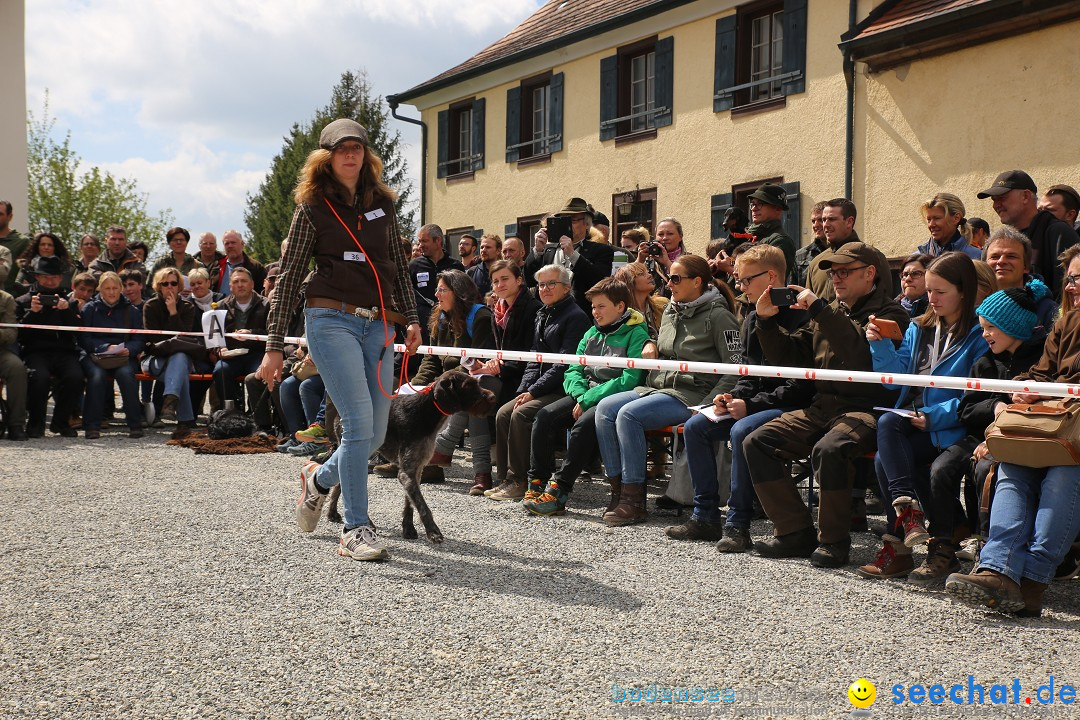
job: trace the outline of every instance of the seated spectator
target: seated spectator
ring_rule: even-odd
[[[1080,466],[1059,466],[1039,469],[1001,462],[991,511],[989,537],[971,574],[954,573],[947,578],[945,591],[958,600],[1026,617],[1041,616],[1043,594],[1080,530]],[[1056,322],[1045,342],[1042,357],[1030,370],[1015,379],[1043,382],[1076,384],[1080,379],[1076,358],[1080,350],[1076,340],[1080,335],[1080,313],[1068,312]],[[1011,396],[1014,403],[1038,403],[1046,398],[1036,393],[1018,393]]]
[[[153,280],[154,296],[143,306],[143,322],[145,329],[165,331],[154,344],[147,346],[147,356],[142,363],[145,372],[163,381],[164,391],[160,416],[162,420],[177,421],[174,438],[182,437],[189,433],[195,422],[189,375],[193,372],[208,373],[211,367],[207,359],[205,347],[200,340],[171,335],[175,332],[202,331],[201,315],[195,306],[182,300],[178,294],[183,282],[180,271],[172,266],[158,271]]]
[[[80,240],[80,256],[74,263],[76,272],[81,273],[91,272],[91,266],[101,253],[101,244],[99,239],[95,236],[91,234],[84,234]]]
[[[620,238],[620,246],[632,255],[636,257],[639,249],[642,244],[649,244],[651,237],[648,229],[642,226],[627,229],[622,232]]]
[[[523,267],[527,254],[522,239],[515,235],[510,235],[505,238],[503,242],[501,255],[502,259],[512,262],[519,267]]]
[[[1073,226],[1075,231],[1077,224],[1077,219],[1080,212],[1080,194],[1070,185],[1060,184],[1051,186],[1039,201],[1037,205],[1039,210],[1047,210],[1058,219]]]
[[[21,328],[18,335],[23,361],[28,371],[27,390],[27,434],[31,439],[44,437],[47,400],[51,387],[55,385],[55,404],[49,430],[65,437],[76,437],[76,431],[70,427],[69,421],[83,387],[84,375],[79,363],[79,350],[74,332]],[[80,324],[77,310],[74,304],[68,303],[60,289],[64,267],[58,256],[41,258],[34,269],[34,280],[29,291],[16,300],[17,323],[28,324],[76,326]]]
[[[28,291],[33,281],[33,269],[39,258],[56,256],[62,261],[63,271],[60,288],[65,293],[72,289],[72,278],[76,269],[71,261],[66,247],[54,233],[42,232],[36,234],[21,256],[15,260],[19,270],[15,282],[17,294],[23,294]]]
[[[1060,260],[1065,269],[1060,309],[1060,314],[1064,315],[1073,310],[1080,308],[1080,245],[1072,246],[1062,253]]]
[[[496,415],[496,462],[500,485],[483,493],[493,500],[521,500],[526,495],[532,425],[538,410],[564,396],[562,386],[566,365],[556,363],[531,361],[526,365],[514,398],[501,406]],[[550,264],[540,268],[536,273],[539,294],[543,307],[537,312],[531,352],[572,354],[590,325],[589,319],[577,304],[571,292],[571,271],[562,264]],[[495,317],[498,324],[500,313],[496,309]]]
[[[209,272],[203,268],[196,268],[187,274],[188,279],[191,290],[190,300],[197,308],[200,314],[212,309],[211,305],[222,301],[224,296],[211,290],[211,280]]]
[[[147,279],[143,270],[134,268],[128,268],[117,273],[123,284],[123,294],[134,307],[141,309],[146,297],[146,291],[145,284]]]
[[[476,286],[467,274],[457,270],[444,270],[437,276],[436,304],[429,321],[429,330],[433,345],[469,349],[493,349],[496,344],[493,332],[493,313],[482,302]],[[476,417],[461,410],[452,416],[436,441],[434,453],[428,464],[434,468],[425,471],[428,481],[442,481],[442,467],[449,467],[457,444],[468,427],[475,477],[470,494],[478,495],[491,488],[490,434],[488,417]],[[464,371],[483,364],[482,360],[452,356],[426,355],[411,382],[415,387],[428,386],[444,372],[456,369]],[[479,378],[482,386],[498,395],[501,384],[497,376]],[[481,263],[470,268],[483,267],[484,254],[481,249]]]
[[[266,265],[266,274],[262,289],[262,295],[271,301],[275,289],[278,278],[281,272],[280,263],[276,262]]]
[[[225,333],[265,335],[267,331],[267,319],[270,306],[266,299],[254,292],[253,274],[244,266],[233,267],[229,275],[230,294],[218,307],[226,311]],[[243,378],[257,370],[265,351],[265,341],[227,338],[228,351],[223,357],[221,351],[216,349],[210,351],[210,359],[216,363],[213,372],[215,385],[224,401],[237,401],[240,384],[236,378]],[[246,350],[243,354],[232,354],[238,350]]]
[[[141,271],[145,284],[146,268],[138,259],[128,247],[126,229],[118,225],[112,225],[106,231],[106,252],[94,259],[88,270],[98,277],[104,272],[111,271],[120,275],[123,282],[122,270],[135,269]]]
[[[7,412],[6,421],[7,439],[14,441],[24,441],[28,438],[25,431],[27,386],[27,368],[15,352],[18,329],[13,327],[2,327],[0,331],[0,381],[6,389]],[[16,320],[16,300],[8,293],[0,288],[0,324],[14,324]]]
[[[971,231],[965,218],[966,210],[961,200],[955,195],[948,193],[939,193],[921,205],[920,210],[931,237],[927,242],[918,247],[918,252],[936,257],[945,253],[955,251],[963,252],[973,259],[980,259],[982,254],[980,249],[970,244]]]
[[[808,408],[789,412],[753,431],[743,443],[750,475],[762,506],[774,526],[775,538],[754,542],[757,553],[767,557],[810,557],[812,566],[837,567],[847,564],[849,558],[852,499],[856,459],[876,448],[878,415],[875,406],[892,406],[896,393],[879,385],[815,379],[816,397]],[[791,287],[799,293],[795,309],[808,310],[812,321],[792,334],[784,332],[775,318],[779,314],[767,291],[759,296],[756,307],[758,320],[756,335],[770,364],[850,371],[871,371],[873,367],[869,344],[865,337],[865,326],[871,316],[895,321],[903,330],[909,321],[906,311],[892,299],[891,283],[877,275],[885,256],[876,249],[861,242],[845,244],[835,251],[821,254],[814,262],[831,281],[836,298],[831,304],[798,286]],[[815,533],[813,517],[785,471],[785,463],[812,457],[814,478],[819,488],[819,532]]]
[[[972,246],[980,249],[984,248],[990,234],[990,227],[986,220],[978,217],[973,217],[968,220],[968,224],[971,229],[972,235],[969,242]]]
[[[749,433],[786,412],[808,406],[814,395],[813,383],[808,381],[748,376],[740,377],[730,392],[715,396],[713,403],[717,414],[730,416],[716,422],[697,412],[685,423],[683,431],[689,470],[695,493],[693,513],[687,523],[667,528],[667,535],[673,539],[719,541],[717,547],[720,552],[746,552],[754,547],[749,532],[754,513],[754,491],[743,450],[743,441]],[[787,273],[786,262],[781,248],[769,245],[753,245],[739,257],[736,266],[737,281],[751,307],[743,322],[741,332],[744,349],[743,363],[754,365],[768,364],[756,335],[757,314],[753,307],[761,293],[772,287],[782,287]],[[725,519],[720,509],[718,472],[714,443],[730,441],[732,455],[730,481],[731,492]],[[810,320],[805,311],[781,306],[775,320],[790,335]]]
[[[1045,336],[1053,324],[1058,312],[1057,302],[1044,282],[1030,276],[1032,249],[1030,241],[1024,234],[1010,226],[1003,226],[992,232],[986,248],[987,263],[994,269],[999,289],[1026,287],[1031,291],[1037,306],[1037,320],[1036,335]]]
[[[660,220],[656,227],[654,241],[639,246],[637,255],[636,262],[646,264],[650,270],[656,273],[658,290],[667,296],[671,296],[666,287],[666,280],[670,272],[670,267],[673,262],[686,253],[681,222],[671,217]]]
[[[539,272],[538,268],[556,263],[571,270],[572,295],[587,318],[592,306],[585,298],[585,293],[600,280],[611,275],[614,252],[610,245],[590,240],[590,232],[593,223],[594,211],[583,199],[574,197],[555,215],[570,217],[572,237],[548,238],[546,225],[537,232],[534,238],[534,251],[526,261],[526,276],[531,272],[534,276]]]
[[[69,302],[77,303],[77,307],[80,312],[87,302],[94,298],[97,292],[98,280],[92,273],[86,272],[81,272],[72,277],[72,290],[68,297]]]
[[[479,297],[483,298],[491,291],[490,266],[501,259],[501,254],[503,241],[498,234],[485,234],[480,241],[478,254],[479,260],[466,270],[467,275],[475,284],[479,292]]]
[[[151,273],[151,277],[156,277],[159,270],[168,267],[174,267],[180,270],[182,275],[186,276],[193,270],[200,267],[200,263],[191,255],[185,251],[190,240],[190,232],[183,227],[172,227],[166,231],[165,236],[169,251],[154,264]],[[133,244],[130,248],[135,251]]]
[[[142,335],[126,335],[114,333],[79,333],[78,340],[86,354],[81,361],[86,380],[86,389],[83,419],[83,427],[86,439],[99,439],[107,394],[111,396],[114,379],[119,387],[130,438],[143,438],[142,422],[143,418],[136,378],[137,358],[145,343]],[[108,328],[143,329],[142,312],[134,307],[123,295],[121,282],[117,273],[105,272],[99,277],[98,296],[86,304],[82,313],[82,325],[87,327]],[[126,362],[117,365],[116,357],[123,358]]]
[[[563,514],[576,478],[595,456],[598,449],[595,422],[597,404],[605,397],[632,389],[644,378],[644,371],[627,368],[609,368],[596,365],[568,365],[565,372],[563,386],[566,396],[538,410],[533,425],[528,476],[530,492],[523,501],[523,507],[532,514],[543,516]],[[642,349],[650,340],[642,314],[630,307],[630,290],[618,279],[608,278],[599,282],[587,294],[592,304],[595,325],[586,332],[575,351],[578,355],[640,358]],[[556,468],[555,458],[556,440],[570,430],[563,462]]]
[[[925,284],[925,272],[935,257],[921,252],[916,252],[904,260],[900,276],[901,293],[895,298],[907,312],[912,319],[922,316],[928,308],[928,302]]]
[[[668,298],[656,294],[655,276],[649,270],[645,264],[634,262],[619,270],[615,277],[627,285],[631,293],[631,308],[643,314],[650,337],[655,340],[659,329],[664,310],[670,302]]]
[[[894,564],[894,554],[906,557],[910,582],[927,588],[942,583],[947,575],[960,567],[955,554],[962,539],[952,537],[956,527],[953,512],[960,499],[934,508],[936,516],[931,518],[933,540],[927,531],[921,499],[928,499],[934,476],[953,475],[956,462],[966,461],[974,447],[968,447],[958,455],[947,451],[967,435],[957,413],[962,391],[936,387],[902,386],[895,407],[915,410],[913,418],[886,412],[878,422],[875,466],[886,508],[888,534],[883,538],[886,546],[875,562],[858,569],[865,578],[896,577],[906,573],[901,567],[885,573],[885,564]],[[910,323],[898,350],[892,341],[883,339],[875,317],[871,317],[864,332],[871,348],[874,371],[950,377],[968,377],[975,362],[989,349],[974,312],[977,282],[974,266],[969,256],[958,251],[939,256],[928,268],[925,279],[931,309]],[[912,573],[910,548],[930,541],[927,560]],[[923,466],[930,466],[929,480],[923,472]]]
[[[643,522],[646,518],[645,500],[646,430],[685,423],[693,415],[690,406],[712,401],[717,395],[730,391],[738,377],[708,373],[665,370],[650,372],[644,386],[611,395],[600,401],[596,414],[597,435],[605,470],[613,494],[603,520],[612,527]],[[714,283],[711,270],[704,259],[693,255],[682,255],[669,266],[668,282],[672,300],[665,310],[655,345],[661,359],[697,362],[730,363],[740,359],[742,349],[738,323],[731,311],[734,300]]]
[[[325,441],[302,441],[296,438],[295,434],[306,428],[323,438],[328,438],[325,432],[325,384],[309,356],[305,346],[301,345],[288,355],[286,361],[287,376],[277,385],[286,440],[276,447],[276,451],[285,453],[306,443],[311,443],[305,450],[320,450],[325,448]],[[303,379],[291,371],[298,369],[304,363],[310,363],[316,373]],[[248,387],[249,396],[253,393],[250,381]]]
[[[981,260],[975,260],[974,263],[976,271],[978,286],[978,293],[976,299],[978,305],[990,295],[999,290],[998,284],[995,272],[989,264]]]

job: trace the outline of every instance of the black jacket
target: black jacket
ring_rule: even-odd
[[[59,310],[55,307],[43,307],[40,312],[35,313],[30,310],[32,298],[34,294],[51,295],[63,298],[64,294],[60,289],[52,290],[34,288],[16,299],[16,318],[18,323],[65,326],[77,326],[80,322],[77,303],[70,303],[66,310]],[[79,349],[76,339],[76,333],[67,331],[31,329],[19,328],[18,338],[24,356],[35,353],[79,355]]]
[[[1013,353],[1003,353],[996,355],[991,351],[987,351],[972,367],[971,374],[972,378],[1003,379],[1011,379],[1027,373],[1040,358],[1043,352],[1044,336],[1023,342]],[[994,420],[994,406],[999,402],[1011,403],[1011,395],[1007,393],[992,393],[973,390],[967,390],[961,397],[958,408],[958,416],[969,434],[980,440],[984,439],[986,430]]]
[[[529,351],[533,348],[537,314],[544,305],[528,290],[523,288],[510,309],[505,329],[495,324],[492,317],[492,324],[496,347],[500,350]],[[504,402],[514,397],[521,381],[528,363],[524,361],[512,360],[503,360],[500,372],[502,382],[502,388],[500,392],[500,401]]]
[[[577,305],[571,295],[552,306],[544,306],[537,312],[532,352],[575,354],[579,342],[592,324],[589,317]],[[547,394],[563,392],[562,384],[566,366],[561,364],[545,363],[530,361],[526,367],[521,381],[518,386],[518,394],[528,392],[535,398]]]
[[[813,400],[815,390],[813,381],[753,376],[740,377],[730,394],[736,399],[745,400],[748,415],[774,408],[799,409],[808,406]],[[757,325],[757,310],[748,313],[743,323],[742,333],[746,365],[769,365],[756,333]],[[792,333],[810,320],[808,312],[781,307],[775,321],[788,333]]]
[[[585,239],[576,247],[580,257],[571,268],[573,275],[571,284],[574,298],[578,305],[588,316],[591,312],[591,304],[585,297],[586,292],[601,280],[611,275],[614,251],[610,245],[595,242]],[[558,242],[549,242],[542,256],[531,253],[526,260],[524,271],[527,276],[535,279],[535,274],[544,266],[554,263],[559,246]]]
[[[237,309],[235,296],[230,295],[219,305],[219,309],[226,309],[225,333],[232,333],[239,329],[251,330],[253,334],[267,335],[267,321],[271,303],[262,295],[254,292],[248,312],[247,321],[241,328],[237,321]],[[265,342],[247,342],[232,338],[227,338],[226,342],[228,349],[247,348],[254,353],[261,353],[265,351]]]
[[[1022,231],[1032,242],[1032,269],[1042,277],[1051,290],[1054,297],[1059,298],[1062,288],[1063,269],[1057,259],[1065,249],[1080,242],[1080,238],[1070,224],[1058,219],[1047,210],[1041,210],[1036,215],[1030,226]]]

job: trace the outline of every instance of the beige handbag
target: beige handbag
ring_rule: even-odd
[[[986,434],[987,446],[995,461],[1011,463],[1036,468],[1080,465],[1080,403],[1073,399],[1065,399],[1033,404],[1010,404],[999,415]]]
[[[292,376],[297,378],[299,381],[303,381],[320,373],[315,364],[311,359],[310,353],[299,362],[294,365],[291,371]]]

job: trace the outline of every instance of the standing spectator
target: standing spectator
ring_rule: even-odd
[[[481,239],[479,249],[479,261],[467,269],[467,275],[475,284],[479,291],[480,297],[483,298],[491,291],[490,266],[500,259],[503,241],[497,234],[485,234]]]
[[[15,352],[18,329],[11,327],[0,328],[0,379],[6,389],[7,413],[7,439],[14,441],[27,441],[27,435],[25,431],[27,392],[27,369],[23,362]],[[0,323],[13,325],[16,321],[16,304],[14,299],[7,291],[0,290]]]
[[[109,333],[79,333],[78,340],[85,353],[81,362],[86,381],[83,427],[87,439],[99,439],[107,395],[111,395],[114,379],[120,390],[130,438],[142,438],[142,410],[139,400],[136,377],[137,357],[144,347],[143,336]],[[99,279],[97,297],[86,304],[82,314],[82,326],[115,329],[142,329],[142,312],[134,307],[123,294],[119,275],[105,271]],[[100,365],[96,355],[108,355],[107,362],[118,356],[126,361],[114,367]]]
[[[510,235],[503,241],[502,250],[502,259],[515,263],[519,267],[523,267],[526,259],[526,252],[522,239],[515,235]]]
[[[606,244],[610,244],[610,221],[605,214],[594,210],[594,214],[593,229],[599,233],[600,237],[598,241]]]
[[[225,257],[224,254],[217,250],[217,239],[213,232],[205,232],[200,236],[199,243],[199,251],[195,258],[201,266],[207,269],[211,280],[211,286],[215,286],[215,281],[220,270],[220,261]]]
[[[1057,218],[1048,210],[1039,210],[1037,206],[1037,187],[1029,174],[1021,170],[1013,170],[1000,173],[991,187],[977,194],[978,199],[993,198],[993,207],[1001,222],[1019,229],[1031,242],[1030,266],[1050,288],[1053,296],[1060,297],[1062,270],[1057,263],[1058,256],[1067,248],[1080,242],[1080,238],[1070,224]]]
[[[267,319],[271,304],[264,297],[254,292],[254,280],[251,272],[245,267],[238,265],[230,271],[230,292],[220,307],[226,311],[225,333],[265,335],[267,331]],[[237,400],[240,383],[235,379],[256,372],[262,360],[265,349],[264,341],[227,338],[227,351],[210,350],[210,358],[216,362],[213,372],[215,386],[225,401]],[[237,350],[247,350],[242,354],[236,353]]]
[[[431,312],[436,302],[435,293],[438,275],[445,270],[457,269],[464,272],[465,268],[461,263],[444,252],[444,232],[438,225],[429,224],[420,228],[417,235],[423,256],[410,261],[408,266],[416,296],[415,303],[422,330],[423,344],[429,344],[430,340],[427,329]]]
[[[478,247],[476,238],[470,234],[464,234],[459,238],[458,247],[461,265],[468,269],[481,261],[477,253]]]
[[[539,268],[552,264],[561,265],[571,271],[572,295],[587,318],[592,306],[585,298],[585,293],[600,280],[611,275],[614,254],[611,246],[588,239],[594,216],[592,208],[582,198],[574,197],[556,215],[570,217],[572,237],[549,238],[546,227],[539,230],[534,238],[534,248],[526,263],[526,275],[539,273]]]
[[[620,247],[636,258],[639,249],[642,244],[649,244],[651,237],[647,228],[640,226],[623,230],[620,239]]]
[[[783,229],[781,222],[784,213],[788,208],[786,191],[780,186],[771,184],[763,184],[749,196],[749,201],[752,223],[746,228],[747,232],[755,236],[754,243],[762,243],[780,248],[784,254],[789,274],[788,281],[794,282],[796,245]]]
[[[828,247],[822,217],[826,202],[822,201],[815,204],[811,210],[811,225],[812,235],[811,242],[797,251],[795,262],[795,284],[806,287],[809,267],[815,258]]]
[[[927,242],[918,247],[918,252],[936,257],[945,253],[955,251],[963,252],[973,259],[980,259],[982,255],[980,249],[970,245],[971,232],[965,217],[966,210],[960,198],[950,193],[939,193],[921,205],[920,210],[931,237]]]
[[[95,259],[89,269],[97,278],[104,272],[113,272],[118,274],[127,269],[136,269],[142,271],[145,283],[146,268],[127,247],[128,243],[126,230],[118,225],[112,225],[106,231],[106,252]]]
[[[990,233],[990,227],[986,220],[978,217],[973,217],[968,220],[968,225],[970,226],[972,235],[969,242],[973,246],[980,249],[984,248]]]
[[[1039,210],[1047,210],[1057,218],[1073,226],[1075,231],[1077,228],[1078,212],[1080,212],[1080,194],[1071,186],[1063,184],[1050,186],[1037,205]]]
[[[20,257],[15,260],[20,269],[16,281],[16,290],[20,295],[28,291],[30,286],[33,282],[33,267],[37,262],[39,258],[55,256],[59,258],[64,269],[60,287],[65,292],[72,290],[72,278],[76,269],[70,261],[69,255],[66,247],[54,233],[43,232],[35,235],[32,241]]]
[[[683,231],[681,223],[673,218],[665,218],[658,223],[656,228],[655,241],[639,246],[636,261],[647,265],[654,274],[659,291],[668,296],[669,291],[666,285],[671,264],[686,252],[683,237]]]
[[[1033,252],[1029,238],[1012,226],[1002,226],[992,233],[985,250],[988,263],[995,273],[999,289],[1027,287],[1031,292],[1037,307],[1037,326],[1035,330],[1036,336],[1042,337],[1046,335],[1057,317],[1058,307],[1047,286],[1041,280],[1031,277],[1030,272]]]
[[[222,242],[226,256],[218,261],[217,286],[217,291],[227,296],[231,293],[231,273],[235,268],[242,267],[248,270],[254,288],[263,288],[266,272],[265,268],[258,262],[249,257],[244,250],[244,242],[240,233],[235,230],[228,230],[223,235]]]
[[[79,349],[73,332],[22,328],[18,333],[23,352],[23,360],[28,371],[27,398],[28,423],[27,434],[31,439],[44,437],[47,400],[51,386],[55,383],[55,403],[50,430],[65,437],[75,437],[76,433],[68,423],[83,388],[84,375],[79,365]],[[35,280],[28,292],[17,299],[17,322],[25,324],[77,326],[80,322],[76,308],[65,299],[60,290],[63,267],[58,257],[41,259],[35,270]]]
[[[13,207],[10,202],[0,199],[0,246],[9,251],[12,261],[21,257],[30,241],[10,226],[13,215]],[[7,276],[3,289],[14,296],[15,288],[16,273],[13,266]]]
[[[822,263],[847,242],[862,242],[854,228],[857,212],[856,205],[846,198],[836,198],[825,202],[822,213],[823,230],[829,247],[814,258],[807,270],[807,286],[815,296],[829,303],[836,298],[834,287]],[[891,276],[891,269],[883,253],[878,252],[873,256],[877,259],[875,281],[891,298],[894,293]]]
[[[140,264],[142,264],[146,268],[149,249],[146,243],[142,241],[137,240],[129,243],[128,248],[136,257]]]
[[[166,267],[177,267],[184,277],[201,264],[194,257],[185,251],[190,240],[190,232],[183,227],[173,227],[166,231],[165,238],[170,251],[157,261],[153,267],[151,277],[156,278],[158,271]]]
[[[917,252],[904,259],[900,276],[901,293],[895,298],[912,319],[920,317],[925,313],[928,307],[925,278],[926,271],[934,258],[926,253]]]
[[[78,272],[90,272],[93,262],[100,256],[101,248],[100,240],[95,236],[91,234],[85,234],[80,240],[80,256],[75,265]]]

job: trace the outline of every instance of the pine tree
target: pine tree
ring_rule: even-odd
[[[322,127],[336,118],[353,118],[367,129],[371,146],[384,162],[384,181],[399,193],[396,206],[400,227],[410,237],[415,229],[415,211],[411,206],[412,187],[407,178],[407,165],[402,153],[403,147],[399,131],[389,129],[389,112],[381,96],[373,96],[365,71],[345,71],[332,91],[329,103],[317,111],[307,123],[293,125],[280,153],[274,157],[270,170],[257,193],[248,196],[245,220],[249,233],[249,251],[263,263],[279,259],[281,241],[286,237],[294,210],[293,191],[307,155],[317,147]]]

